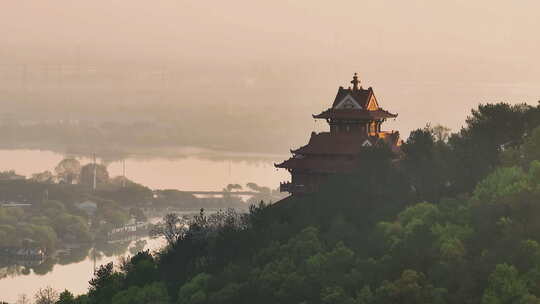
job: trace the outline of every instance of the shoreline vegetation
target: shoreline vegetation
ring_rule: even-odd
[[[19,175],[13,171],[0,172],[0,256],[3,262],[0,267],[27,266],[26,272],[33,268],[39,274],[51,269],[54,262],[67,263],[71,260],[79,262],[92,247],[108,247],[111,240],[122,240],[134,236],[146,236],[153,225],[148,220],[172,212],[197,212],[202,208],[210,211],[229,208],[247,210],[251,203],[262,200],[279,200],[282,196],[276,191],[249,182],[242,193],[251,193],[246,202],[236,192],[245,188],[240,185],[229,185],[224,188],[218,197],[202,197],[174,189],[151,189],[120,176],[110,177],[105,165],[92,163],[82,164],[75,158],[65,158],[53,170],[36,173],[29,178]],[[118,246],[113,252],[120,250]]]
[[[106,156],[112,160],[118,160],[128,156],[157,157],[183,157],[192,154],[205,158],[234,160],[239,159],[267,160],[281,157],[280,153],[287,150],[291,143],[279,141],[283,132],[290,132],[282,127],[278,130],[265,125],[259,132],[248,126],[241,128],[237,126],[229,132],[210,130],[201,125],[198,132],[191,132],[193,126],[186,126],[184,122],[170,121],[158,121],[146,120],[117,122],[107,121],[90,121],[75,119],[60,119],[51,121],[29,120],[19,120],[12,117],[0,120],[0,138],[3,138],[0,148],[5,149],[43,149],[63,153],[71,153],[84,155],[89,150]],[[258,126],[257,122],[252,122]]]
[[[94,153],[98,155],[105,162],[115,162],[130,158],[140,160],[165,159],[173,160],[194,157],[205,160],[255,163],[273,161],[283,158],[286,154],[280,154],[257,152],[238,152],[231,150],[212,148],[206,148],[177,145],[167,145],[149,148],[142,146],[138,147],[134,146],[117,145],[71,144],[62,144],[40,143],[31,142],[27,143],[5,143],[0,143],[0,150],[35,150],[48,151],[59,154],[86,158],[91,159]]]

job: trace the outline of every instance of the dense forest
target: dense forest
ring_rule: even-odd
[[[403,153],[399,161],[383,146],[366,149],[354,173],[334,177],[318,193],[286,199],[275,204],[253,206],[246,215],[230,211],[208,216],[202,211],[187,228],[177,227],[172,216],[166,231],[168,246],[158,253],[141,252],[117,265],[104,265],[96,271],[87,294],[75,297],[65,290],[56,303],[142,304],[147,303],[326,303],[330,304],[429,303],[540,303],[540,121],[540,106],[499,104],[483,104],[471,112],[464,127],[458,133],[448,134],[445,128],[427,126],[412,132],[402,147]]]

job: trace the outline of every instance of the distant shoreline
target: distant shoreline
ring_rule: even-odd
[[[186,146],[166,146],[144,147],[123,147],[108,145],[93,146],[77,145],[69,145],[34,143],[13,144],[0,144],[0,150],[18,150],[47,151],[67,156],[84,157],[91,158],[95,152],[100,159],[110,162],[120,161],[128,158],[133,159],[151,160],[154,159],[180,159],[193,157],[203,159],[217,161],[250,162],[260,162],[275,161],[284,158],[287,154],[279,154],[252,152],[244,152],[220,149]]]

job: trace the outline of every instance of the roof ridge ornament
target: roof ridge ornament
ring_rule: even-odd
[[[353,76],[353,81],[352,79],[351,84],[353,84],[353,90],[356,91],[359,89],[360,80],[359,82],[358,78],[358,74],[355,72]]]

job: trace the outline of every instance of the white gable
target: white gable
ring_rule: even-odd
[[[362,109],[361,107],[358,103],[351,95],[348,95],[344,98],[337,104],[335,108],[338,109]]]
[[[363,143],[362,146],[364,147],[368,147],[372,146],[371,142],[370,141],[366,139]]]

